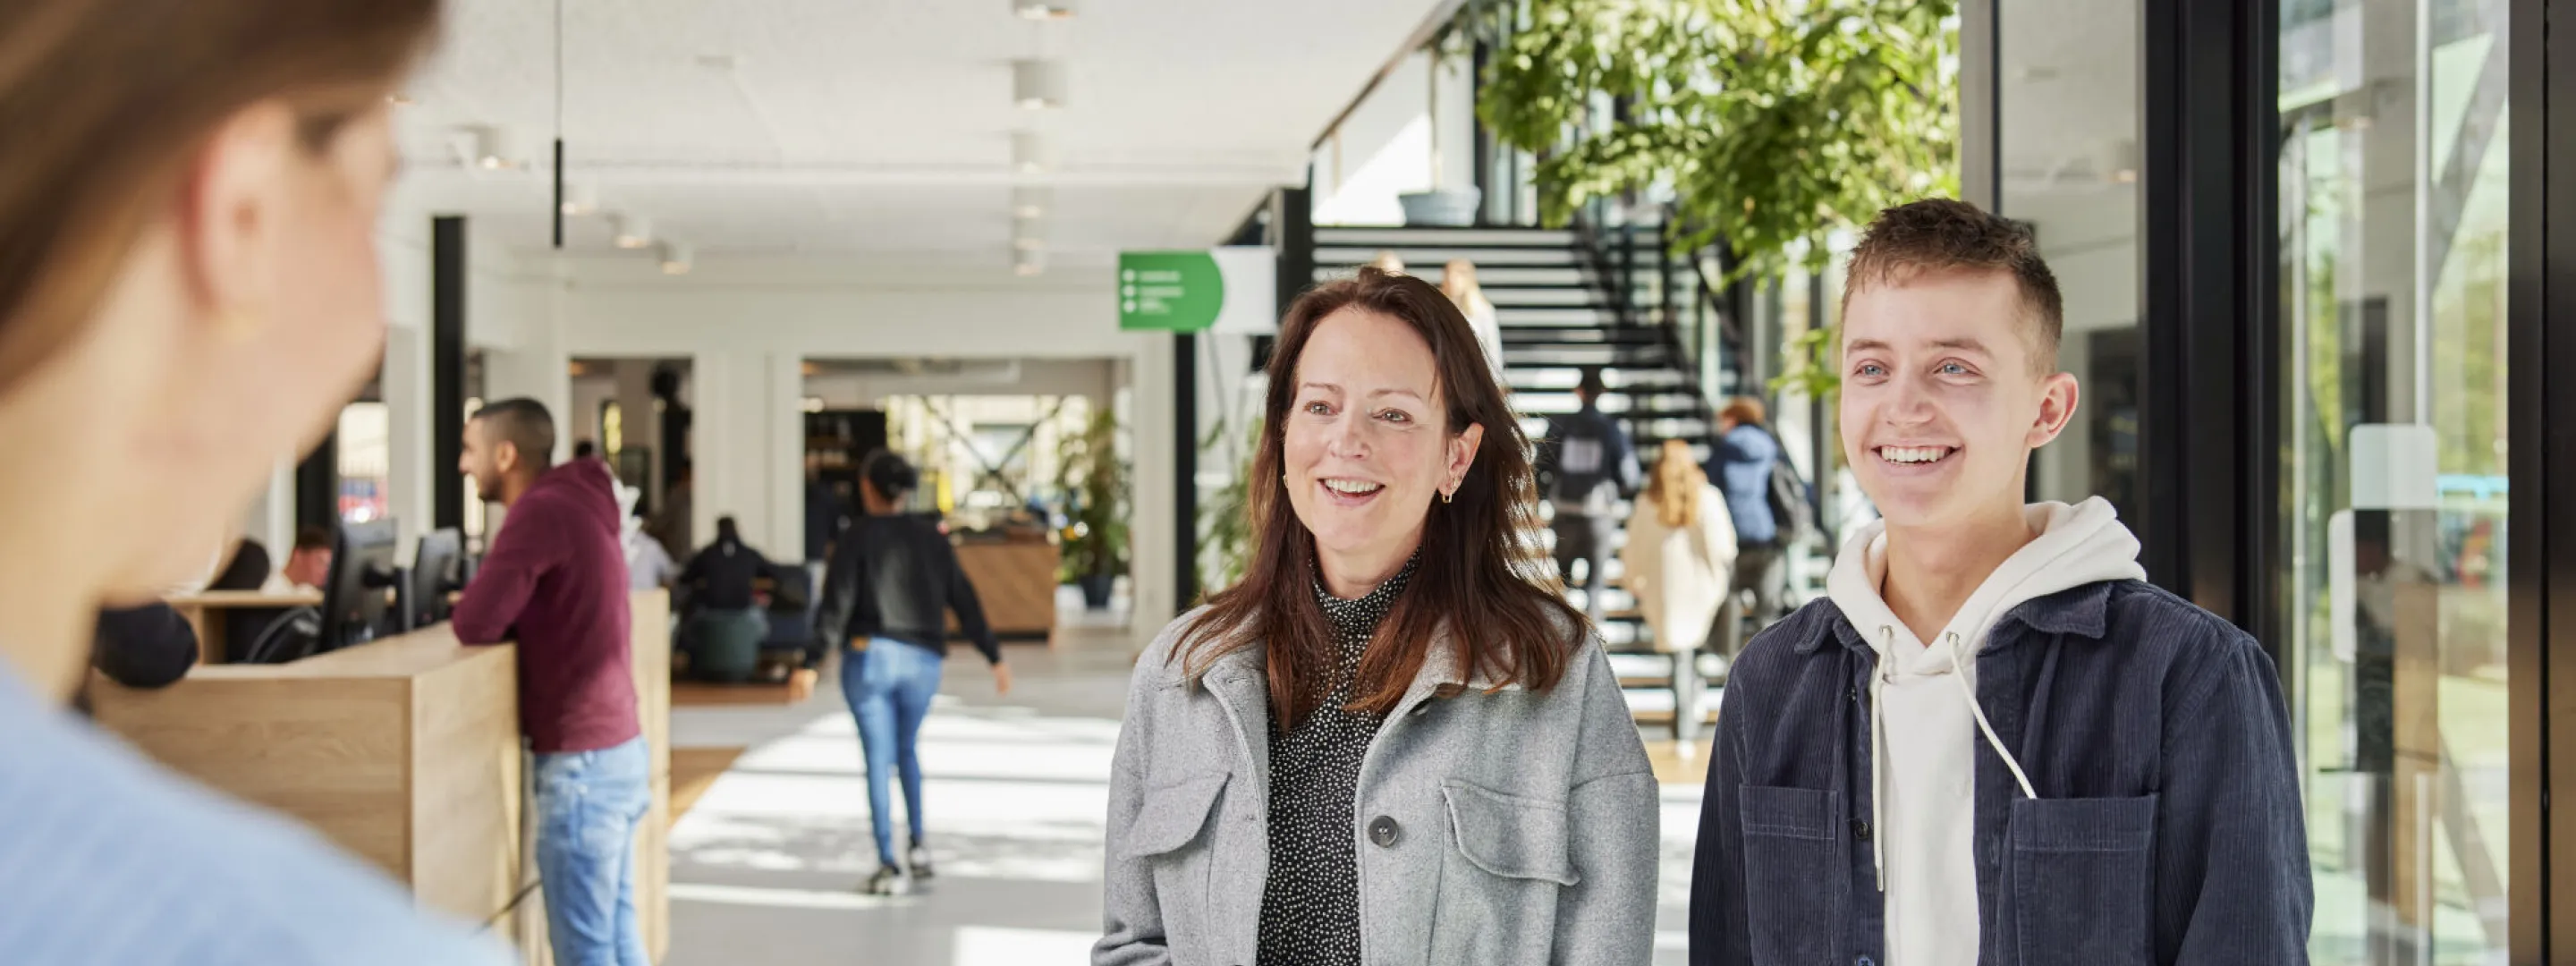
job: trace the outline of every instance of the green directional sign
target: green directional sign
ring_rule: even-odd
[[[1122,330],[1197,332],[1216,324],[1225,303],[1225,278],[1217,262],[1207,250],[1189,251],[1124,252],[1119,259],[1118,292]]]

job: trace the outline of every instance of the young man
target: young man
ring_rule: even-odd
[[[634,908],[634,832],[649,806],[649,758],[641,734],[633,679],[627,577],[620,537],[621,518],[610,477],[594,460],[552,466],[555,432],[548,410],[532,400],[514,399],[485,406],[466,425],[461,465],[483,496],[507,507],[501,529],[453,613],[454,632],[466,644],[517,642],[521,722],[534,758],[537,855],[554,957],[559,964],[642,966],[648,962]]]
[[[331,530],[317,525],[298,528],[294,545],[283,567],[269,579],[264,589],[278,593],[322,588],[328,581],[334,548],[334,536]]]
[[[2056,368],[2061,296],[2025,231],[1963,203],[1933,199],[1884,211],[1853,255],[1842,331],[1840,422],[1847,462],[1884,517],[1852,535],[1829,577],[1829,594],[1755,639],[1732,671],[1708,782],[1693,875],[1690,960],[1697,966],[1795,962],[1906,966],[2074,962],[2304,964],[2313,898],[2289,725],[2273,665],[2244,632],[2143,581],[2135,540],[2099,497],[2077,505],[2021,503],[2030,452],[2053,439],[2077,411],[2077,380]]]
[[[1605,386],[1599,367],[1583,368],[1575,390],[1578,412],[1551,419],[1534,468],[1539,486],[1554,506],[1554,553],[1561,577],[1571,583],[1573,562],[1585,561],[1586,612],[1596,624],[1604,616],[1605,563],[1612,555],[1626,516],[1617,507],[1642,485],[1642,471],[1624,427],[1597,407]]]

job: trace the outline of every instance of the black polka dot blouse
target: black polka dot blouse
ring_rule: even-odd
[[[1333,598],[1318,582],[1315,597],[1336,631],[1340,662],[1326,698],[1295,730],[1284,730],[1274,716],[1269,733],[1270,769],[1269,871],[1264,893],[1258,948],[1260,966],[1357,966],[1361,961],[1361,938],[1357,898],[1357,855],[1354,829],[1356,785],[1364,758],[1383,716],[1343,709],[1352,697],[1353,679],[1366,645],[1407,584],[1415,566],[1410,560],[1401,572],[1359,599]]]

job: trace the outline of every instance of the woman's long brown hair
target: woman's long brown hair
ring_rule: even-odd
[[[1492,681],[1546,691],[1560,680],[1588,623],[1568,603],[1534,536],[1540,529],[1529,445],[1463,314],[1440,290],[1418,279],[1364,267],[1356,278],[1323,284],[1300,297],[1287,312],[1269,367],[1262,438],[1251,468],[1250,511],[1255,543],[1242,582],[1211,597],[1206,608],[1184,631],[1174,655],[1194,682],[1221,656],[1264,645],[1271,707],[1284,726],[1301,723],[1324,697],[1335,664],[1332,629],[1314,599],[1314,539],[1289,502],[1284,473],[1284,431],[1296,393],[1298,360],[1321,321],[1343,310],[1374,312],[1404,321],[1432,347],[1450,437],[1481,424],[1484,438],[1452,502],[1430,504],[1415,569],[1403,594],[1361,658],[1349,708],[1383,714],[1393,710],[1426,663],[1436,634],[1447,633],[1461,650],[1466,675],[1481,671]]]
[[[169,207],[194,156],[221,124],[250,105],[277,98],[299,114],[299,136],[308,148],[320,151],[346,123],[380,104],[438,32],[441,0],[8,0],[0,3],[0,130],[9,134],[0,169],[0,397],[76,338],[153,211]]]

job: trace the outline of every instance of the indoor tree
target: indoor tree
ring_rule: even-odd
[[[1727,245],[1729,280],[1774,275],[1794,265],[1821,272],[1831,258],[1823,239],[1871,220],[1881,209],[1929,195],[1957,194],[1955,73],[1946,54],[1955,49],[1955,0],[1526,0],[1503,37],[1480,100],[1479,115],[1505,144],[1541,155],[1534,172],[1543,222],[1562,226],[1589,200],[1654,187],[1672,192],[1670,242],[1678,252]],[[1789,346],[1797,381],[1830,380],[1830,369],[1798,375],[1831,340],[1821,336]]]

